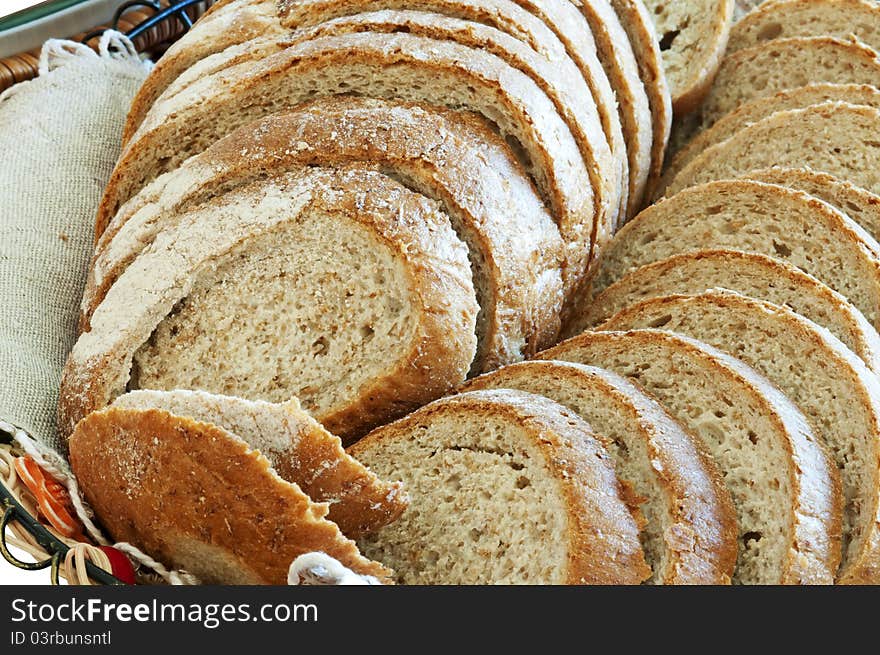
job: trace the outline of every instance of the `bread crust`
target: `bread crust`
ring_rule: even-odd
[[[200,60],[231,46],[248,41],[253,38],[274,34],[280,37],[286,32],[279,24],[273,0],[235,0],[215,4],[193,25],[192,29],[175,41],[157,62],[133,100],[123,130],[122,142],[123,148],[127,145],[156,101],[178,76]]]
[[[854,505],[861,507],[860,522],[865,535],[860,548],[850,543],[837,576],[838,584],[876,584],[880,578],[880,472],[880,382],[857,357],[827,331],[787,308],[729,292],[714,291],[695,296],[668,296],[643,302],[621,311],[602,326],[603,329],[628,329],[640,322],[640,317],[658,311],[666,313],[688,311],[687,306],[708,303],[724,310],[754,312],[756,322],[765,317],[785,325],[785,334],[795,343],[809,344],[807,352],[827,363],[827,368],[846,372],[851,381],[850,388],[852,402],[867,408],[870,424],[869,438],[873,452],[866,454],[867,468],[873,478],[874,486],[858,499],[846,498],[846,509]]]
[[[59,431],[65,441],[81,418],[104,407],[127,389],[134,354],[181,299],[185,298],[197,280],[239,244],[254,236],[283,228],[307,210],[317,210],[364,226],[375,233],[377,239],[400,259],[406,275],[409,297],[418,302],[418,321],[411,329],[411,338],[396,360],[390,360],[384,374],[363,383],[357,397],[317,413],[316,418],[331,432],[349,440],[447,392],[465,378],[476,350],[475,324],[477,308],[464,246],[458,241],[444,217],[430,202],[377,173],[355,169],[332,171],[312,168],[289,176],[282,188],[265,182],[214,199],[193,212],[191,223],[161,234],[149,251],[137,259],[115,283],[92,318],[92,330],[81,335],[68,359],[62,378],[59,406]],[[264,197],[271,207],[276,196],[265,193],[284,188],[286,212],[267,212],[268,217],[242,210],[256,207]],[[216,230],[197,229],[200,220],[215,225],[222,217],[224,221]]]
[[[755,253],[722,249],[707,249],[678,254],[643,266],[631,272],[607,288],[584,307],[578,323],[569,327],[568,331],[572,336],[602,323],[638,298],[642,299],[659,295],[700,293],[707,289],[701,286],[683,290],[697,276],[702,265],[708,263],[726,271],[740,270],[751,276],[756,273],[762,275],[767,285],[766,295],[743,291],[742,287],[728,285],[724,279],[714,284],[706,281],[710,288],[723,288],[767,301],[781,300],[786,284],[797,288],[797,295],[786,302],[775,302],[791,306],[815,322],[829,329],[859,356],[872,371],[880,372],[880,336],[863,314],[841,295],[811,275],[782,260]],[[836,325],[823,324],[817,316],[821,311],[834,315]],[[647,286],[656,287],[657,293],[644,294],[639,291]],[[750,283],[758,287],[757,280],[753,278]]]
[[[504,416],[530,433],[546,464],[555,477],[561,494],[566,500],[568,555],[564,584],[637,584],[651,576],[638,539],[638,526],[623,498],[624,491],[614,472],[607,453],[594,436],[588,424],[559,404],[537,395],[508,390],[470,392],[436,401],[401,420],[373,431],[350,449],[352,455],[370,461],[364,454],[371,445],[385,439],[408,438],[409,432],[421,423],[430,422],[432,415],[453,412],[465,412],[479,416]]]
[[[390,69],[434,76],[460,88],[479,88],[498,105],[491,111],[504,111],[529,140],[533,169],[544,180],[540,187],[549,202],[566,246],[563,280],[567,291],[575,287],[589,271],[594,201],[589,177],[573,136],[543,92],[524,74],[512,68],[493,55],[445,41],[436,41],[404,34],[385,35],[353,34],[341,37],[327,37],[296,45],[253,65],[245,64],[245,70],[231,69],[201,81],[163,107],[161,112],[151,112],[115,168],[99,209],[98,230],[100,234],[120,204],[140,189],[141,171],[149,170],[148,177],[161,173],[160,160],[166,160],[166,167],[176,166],[195,141],[211,134],[219,138],[235,127],[217,127],[216,112],[232,115],[241,110],[252,120],[269,112],[270,108],[253,101],[277,88],[282,97],[281,80],[294,79],[300,69],[321,70],[330,80],[353,64],[381,67],[385,77]],[[190,144],[181,143],[180,135],[170,138],[176,129],[186,134]],[[423,96],[419,89],[409,89],[405,92]]]
[[[121,209],[100,239],[83,298],[82,331],[88,330],[89,318],[115,280],[137,254],[150,244],[164,224],[216,189],[243,184],[262,174],[272,175],[301,166],[336,166],[360,162],[391,172],[423,194],[438,199],[463,225],[465,240],[488,273],[485,293],[477,292],[483,308],[478,325],[480,345],[473,368],[480,372],[522,359],[554,343],[558,336],[562,298],[561,266],[563,245],[557,228],[525,172],[502,139],[479,116],[414,104],[342,96],[323,98],[245,126],[221,140],[165,178],[148,187]]]
[[[693,437],[657,402],[624,378],[606,370],[570,362],[535,360],[512,365],[472,380],[463,387],[462,391],[504,388],[517,389],[517,378],[524,379],[545,377],[561,381],[573,389],[599,390],[614,409],[639,424],[638,438],[644,441],[649,460],[644,463],[660,491],[668,523],[661,536],[668,561],[664,570],[655,570],[655,578],[659,584],[686,585],[708,585],[729,584],[736,563],[737,547],[736,515],[727,489],[714,462]],[[605,436],[597,432],[597,439]]]
[[[289,565],[301,554],[318,551],[326,553],[357,573],[374,576],[388,582],[393,572],[361,556],[354,544],[326,519],[328,504],[312,502],[297,485],[280,479],[265,458],[240,439],[218,427],[154,410],[107,409],[90,415],[78,425],[70,443],[70,462],[85,496],[113,540],[132,543],[172,568],[186,567],[204,582],[219,584],[286,584]]]
[[[738,130],[770,116],[775,112],[802,108],[828,101],[848,102],[855,105],[880,106],[880,90],[870,85],[821,83],[782,91],[770,96],[760,98],[744,104],[719,119],[709,128],[700,132],[681,149],[675,155],[668,165],[662,179],[652,195],[656,199],[662,196],[666,187],[685,166],[707,148],[722,142],[736,133]]]
[[[673,102],[657,35],[652,18],[642,0],[611,0],[611,4],[628,36],[635,55],[644,87],[647,94],[653,121],[653,133],[651,165],[647,181],[648,197],[659,180],[663,170],[665,154],[671,131],[673,119]]]
[[[328,519],[338,525],[343,534],[352,539],[377,530],[397,519],[408,506],[408,498],[401,482],[385,482],[347,454],[339,438],[329,433],[302,409],[297,399],[281,404],[252,401],[198,391],[134,391],[118,397],[111,406],[115,408],[144,411],[154,409],[201,423],[209,423],[238,437],[266,457],[275,472],[283,479],[298,486],[312,501],[329,504]],[[251,432],[239,432],[239,425],[246,425]]]
[[[559,359],[589,364],[593,358],[578,353],[612,344],[623,344],[628,352],[638,352],[656,344],[671,352],[681,352],[706,362],[716,371],[715,379],[732,385],[749,395],[753,403],[762,410],[777,428],[777,437],[784,453],[790,458],[791,465],[784,471],[794,492],[789,524],[790,543],[779,584],[830,584],[840,560],[842,500],[837,470],[829,461],[800,410],[770,382],[740,361],[695,339],[659,330],[612,331],[616,325],[613,320],[602,326],[602,332],[586,332],[538,355],[543,359]]]

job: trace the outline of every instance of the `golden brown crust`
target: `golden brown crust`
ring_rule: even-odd
[[[220,190],[242,185],[261,175],[275,175],[299,166],[335,166],[361,162],[392,171],[422,194],[440,200],[450,215],[458,219],[462,236],[488,274],[485,280],[475,278],[482,307],[478,330],[481,342],[474,366],[477,371],[490,370],[528,356],[554,343],[558,336],[562,296],[560,271],[563,246],[558,231],[529,179],[504,141],[481,118],[470,114],[420,105],[343,96],[320,99],[246,126],[225,137],[166,178],[151,185],[122,208],[102,236],[88,278],[80,327],[88,331],[88,318],[132,259],[151,243],[160,229],[178,219],[182,210]]]
[[[241,207],[258,205],[263,197],[271,204],[278,188],[273,181],[260,182],[202,205],[180,229],[164,232],[149,251],[137,259],[116,282],[92,318],[92,330],[81,335],[64,368],[59,405],[59,430],[65,440],[80,419],[90,412],[107,406],[129,383],[133,355],[203,275],[247,239],[285,227],[305,211],[318,211],[366,226],[399,259],[407,277],[407,293],[413,299],[417,320],[398,357],[389,359],[384,374],[362,384],[358,396],[320,412],[316,417],[332,433],[351,439],[447,392],[465,378],[477,346],[474,331],[477,309],[466,253],[444,218],[429,201],[379,174],[354,168],[338,171],[311,169],[287,176],[284,188],[291,198],[306,197],[290,214],[244,212]],[[215,225],[222,217],[226,222],[214,230],[198,229],[200,222]]]
[[[559,484],[560,491],[567,501],[564,508],[568,519],[566,584],[638,584],[651,575],[638,539],[638,526],[623,498],[623,489],[615,474],[607,454],[594,436],[588,424],[560,405],[540,396],[509,390],[471,392],[436,401],[401,420],[376,430],[352,447],[350,451],[355,457],[374,442],[385,439],[406,438],[415,425],[431,421],[432,415],[460,412],[489,416],[503,415],[529,432]]]
[[[597,393],[603,395],[604,403],[638,426],[637,438],[644,440],[648,457],[644,464],[661,492],[667,520],[662,536],[667,568],[655,572],[658,583],[678,585],[709,584],[730,584],[737,555],[737,523],[732,501],[714,462],[693,437],[658,403],[625,379],[609,371],[569,362],[535,360],[512,365],[472,380],[463,387],[463,391],[494,388],[520,389],[529,392],[529,381],[549,379],[573,389],[583,389],[590,399]]]
[[[865,536],[860,548],[851,542],[843,560],[837,580],[840,584],[877,583],[880,578],[880,488],[878,484],[880,465],[880,382],[856,356],[825,330],[785,307],[727,292],[714,291],[694,296],[667,296],[643,302],[621,311],[601,327],[608,329],[627,329],[641,322],[645,316],[659,313],[672,316],[688,311],[688,307],[709,306],[738,314],[753,313],[755,322],[766,320],[784,326],[784,334],[791,343],[803,344],[804,357],[818,358],[825,363],[824,370],[840,371],[839,376],[848,378],[847,403],[859,403],[866,411],[869,423],[867,436],[873,452],[862,454],[867,461],[866,470],[874,487],[859,491],[859,499],[847,498],[847,510],[852,511],[854,500],[859,509],[855,512],[859,526]],[[809,474],[810,468],[802,466],[802,471]],[[794,384],[810,383],[805,379]]]
[[[729,385],[748,397],[778,428],[775,437],[792,462],[785,472],[793,493],[788,554],[779,580],[780,584],[827,584],[832,581],[840,559],[842,507],[839,477],[799,409],[771,383],[738,360],[708,345],[682,335],[656,330],[636,330],[627,332],[586,332],[538,355],[543,359],[558,359],[595,365],[597,357],[593,354],[616,349],[629,353],[647,351],[651,346],[661,347],[670,353],[698,360],[715,371],[713,378],[720,385]],[[616,326],[613,322],[601,326],[609,331]],[[689,422],[688,417],[681,417],[682,422]]]
[[[133,101],[123,130],[122,145],[126,146],[141,124],[154,103],[168,86],[182,73],[201,59],[249,39],[274,33],[280,36],[285,33],[278,22],[273,0],[236,0],[232,2],[217,3],[197,21],[193,28],[174,43],[160,58],[139,90]]]
[[[651,166],[647,181],[648,197],[650,197],[650,191],[658,182],[663,170],[665,154],[671,131],[673,119],[673,108],[669,85],[665,71],[660,46],[650,13],[642,0],[611,0],[612,6],[618,16],[634,50],[644,88],[647,93],[653,121],[653,134]]]
[[[533,164],[566,244],[564,282],[569,290],[587,274],[593,228],[593,196],[588,174],[574,139],[546,95],[528,77],[487,53],[451,43],[402,34],[386,35],[354,34],[341,37],[328,37],[293,46],[256,64],[249,64],[210,76],[162,105],[161,112],[151,112],[115,168],[99,209],[97,228],[101,233],[120,205],[165,168],[174,168],[197,148],[196,141],[219,138],[238,126],[235,121],[252,120],[279,108],[269,104],[273,93],[287,99],[292,87],[281,84],[284,79],[296,79],[299,72],[321,71],[323,80],[344,80],[350,65],[376,67],[385,80],[388,67],[422,76],[434,76],[445,84],[463,89],[474,88],[473,101],[490,114],[502,112],[527,140]],[[421,100],[425,90],[399,86],[382,94],[419,96],[413,100]],[[374,88],[372,82],[363,82],[367,86],[347,89],[367,93]],[[226,123],[215,119],[220,113],[230,118]],[[264,100],[254,105],[253,97],[260,97]]]
[[[138,411],[110,408],[90,415],[79,424],[70,442],[71,465],[86,498],[114,540],[130,542],[171,567],[184,567],[206,583],[286,584],[289,565],[302,553],[325,552],[355,572],[388,580],[392,574],[386,567],[361,557],[354,543],[344,537],[336,526],[325,518],[328,505],[313,503],[295,484],[286,483],[273,472],[267,460],[238,438],[217,427],[155,410]]]
[[[171,392],[157,391],[135,391],[116,398],[112,406],[120,409],[143,410],[155,409],[203,423],[210,423],[235,435],[263,454],[281,478],[297,485],[314,501],[329,503],[329,520],[333,521],[348,538],[355,539],[391,523],[405,510],[409,502],[401,482],[385,482],[346,453],[339,438],[329,433],[302,409],[297,399],[281,404],[248,401],[244,399],[200,392],[176,390]],[[249,433],[239,432],[239,425],[248,425]]]

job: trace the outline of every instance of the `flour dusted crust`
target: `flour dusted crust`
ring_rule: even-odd
[[[646,187],[651,190],[658,182],[663,170],[665,154],[671,131],[673,119],[673,102],[656,31],[650,13],[642,0],[611,0],[611,4],[628,36],[638,63],[641,78],[648,98],[652,116],[653,132],[651,166]]]
[[[747,320],[750,327],[778,332],[780,336],[771,342],[780,350],[770,355],[789,363],[780,365],[785,372],[773,376],[773,382],[789,395],[810,415],[814,429],[840,468],[845,500],[844,511],[845,547],[837,581],[842,584],[876,584],[880,578],[880,382],[855,355],[827,331],[787,308],[733,293],[715,290],[695,296],[666,296],[642,302],[623,310],[602,325],[601,329],[618,330],[647,326],[662,316],[667,329],[701,337],[745,360],[759,371],[774,368],[742,347],[740,340],[750,340],[749,328],[743,328],[734,339],[728,334],[714,334],[713,324],[729,320],[740,326]],[[788,352],[783,352],[782,334],[786,341]],[[823,390],[821,397],[817,392],[820,384]],[[817,404],[810,409],[806,402]],[[852,536],[858,530],[859,538]]]
[[[828,102],[805,108],[778,112],[740,130],[728,139],[706,149],[675,176],[665,193],[668,197],[684,188],[712,180],[738,177],[749,171],[770,166],[803,167],[830,174],[859,186],[874,194],[880,194],[880,152],[873,146],[874,138],[880,129],[880,110],[870,107],[852,105],[848,103]],[[822,135],[821,147],[812,140],[815,135]]]
[[[300,216],[316,211],[374,232],[377,246],[388,250],[400,264],[407,287],[398,291],[413,300],[413,320],[401,334],[399,353],[386,352],[387,362],[379,376],[364,381],[357,395],[319,412],[316,417],[331,432],[348,439],[445,393],[465,378],[476,349],[475,325],[477,309],[466,252],[446,220],[433,204],[378,173],[354,169],[338,171],[308,168],[216,198],[197,209],[176,229],[163,232],[150,249],[133,262],[113,285],[91,319],[91,331],[81,335],[69,357],[62,379],[59,407],[59,430],[65,440],[82,417],[104,407],[125,391],[130,380],[133,356],[196,283],[255,237],[294,228]],[[327,385],[337,380],[329,370]]]
[[[638,525],[624,501],[624,489],[616,477],[607,453],[595,438],[588,424],[560,405],[540,396],[511,390],[491,390],[470,392],[437,401],[398,421],[374,431],[349,449],[352,455],[372,465],[371,451],[386,441],[416,439],[420,424],[430,423],[435,415],[499,416],[526,431],[554,477],[563,503],[556,510],[566,516],[566,557],[562,579],[554,582],[565,584],[637,584],[651,576],[638,540]],[[382,538],[380,532],[373,539]]]
[[[803,108],[829,101],[842,102],[857,105],[880,107],[880,90],[873,86],[862,84],[849,84],[819,83],[782,91],[774,95],[760,98],[744,104],[721,118],[709,128],[697,134],[687,145],[677,152],[666,168],[663,178],[654,195],[659,198],[668,185],[682,169],[707,148],[724,141],[741,129],[770,116],[776,112]]]
[[[509,388],[544,395],[565,405],[563,400],[542,392],[546,383],[564,386],[573,393],[582,393],[586,404],[598,404],[612,408],[621,424],[620,430],[631,431],[633,440],[644,441],[647,460],[638,464],[644,468],[650,481],[648,490],[641,490],[618,469],[618,477],[628,482],[640,496],[649,493],[657,497],[656,504],[662,507],[651,529],[662,544],[665,567],[653,562],[655,582],[662,584],[729,584],[736,560],[736,517],[728,493],[713,461],[698,444],[662,406],[626,379],[607,370],[568,362],[535,360],[512,365],[470,381],[462,391]],[[597,438],[608,437],[590,416],[580,414],[597,432]],[[652,521],[643,504],[641,511]]]
[[[163,105],[161,112],[153,111],[132,140],[113,173],[99,211],[98,229],[100,233],[121,204],[160,174],[179,165],[185,157],[205,149],[208,145],[241,125],[291,104],[297,104],[312,95],[303,83],[309,75],[319,96],[350,92],[420,101],[442,96],[442,103],[472,106],[512,130],[529,153],[532,169],[560,227],[566,245],[564,281],[569,290],[581,281],[589,268],[594,220],[594,200],[588,174],[574,138],[547,97],[532,80],[493,55],[453,43],[400,34],[389,35],[353,34],[340,37],[325,37],[294,46],[254,64],[248,63],[205,78]],[[354,70],[359,73],[346,79],[347,72]],[[416,85],[406,79],[423,81]]]
[[[171,46],[158,61],[134,98],[125,123],[122,140],[123,146],[128,144],[156,100],[183,72],[204,58],[251,39],[272,34],[280,37],[286,32],[279,23],[276,11],[275,0],[235,0],[231,2],[218,3],[211,7],[192,28]]]
[[[710,384],[746,404],[750,404],[767,417],[773,430],[763,437],[775,440],[786,458],[785,475],[792,491],[785,534],[788,544],[778,575],[779,584],[830,584],[840,560],[841,496],[837,470],[829,461],[801,411],[768,380],[740,361],[695,339],[661,330],[646,329],[623,332],[586,332],[538,355],[540,359],[570,361],[597,366],[613,367],[616,356],[622,356],[634,365],[637,373],[639,360],[654,348],[674,371],[685,370],[684,362],[692,360],[711,372]],[[667,380],[663,389],[653,390],[663,404],[663,396],[658,392],[678,394],[688,380],[683,374],[677,385]],[[698,416],[672,413],[686,427],[697,428]],[[695,398],[709,394],[697,387],[692,394]],[[694,400],[694,408],[699,407],[699,400]],[[602,329],[614,329],[610,323]]]
[[[265,174],[272,175],[304,165],[343,165],[358,161],[393,172],[423,194],[436,199],[465,227],[464,239],[485,270],[487,279],[474,278],[482,308],[478,324],[480,349],[473,365],[478,372],[520,360],[555,342],[559,331],[562,296],[561,270],[563,245],[557,228],[530,181],[504,141],[478,116],[427,106],[351,97],[328,97],[271,116],[237,130],[143,190],[122,208],[99,241],[83,301],[83,328],[88,330],[88,319],[109,288],[136,255],[146,248],[161,230],[176,223],[185,210],[213,196]]]
[[[328,505],[311,501],[297,485],[283,481],[272,469],[268,461],[239,438],[218,427],[156,410],[110,408],[92,414],[79,424],[70,442],[70,462],[86,498],[114,541],[131,542],[169,567],[185,569],[207,584],[286,584],[289,565],[301,554],[318,551],[327,553],[355,572],[389,581],[392,571],[361,556],[353,542],[343,536],[336,525],[326,519]]]
[[[713,288],[722,288],[748,296],[786,306],[828,329],[865,362],[872,371],[880,372],[880,336],[863,314],[841,295],[811,275],[779,259],[738,250],[708,249],[679,254],[645,265],[631,272],[607,288],[584,307],[578,321],[567,329],[572,335],[602,323],[624,308],[649,298],[673,294],[697,294]]]
[[[137,390],[118,397],[111,406],[115,408],[145,411],[154,409],[202,423],[209,423],[236,436],[267,458],[273,469],[282,479],[299,486],[312,501],[329,504],[328,519],[336,524],[347,537],[354,539],[392,523],[405,509],[409,500],[400,482],[384,482],[346,453],[339,438],[329,433],[304,410],[296,399],[282,404],[253,401],[199,391],[160,391]]]
[[[610,238],[619,220],[620,188],[619,171],[603,131],[598,111],[583,77],[568,56],[549,62],[525,43],[497,29],[478,23],[427,12],[403,10],[385,10],[359,14],[329,20],[312,28],[305,28],[288,37],[291,44],[322,37],[365,32],[378,33],[402,32],[437,40],[446,40],[491,53],[530,77],[551,100],[577,142],[587,168],[595,198],[594,232],[592,238],[594,259]]]
[[[404,9],[425,11],[475,22],[492,27],[508,34],[528,45],[550,62],[563,62],[568,57],[576,64],[589,88],[598,111],[604,132],[618,168],[620,206],[617,212],[619,216],[626,216],[630,178],[627,149],[618,112],[618,101],[596,52],[596,45],[588,25],[568,0],[278,0],[281,23],[292,29],[309,27],[334,18],[383,9]]]

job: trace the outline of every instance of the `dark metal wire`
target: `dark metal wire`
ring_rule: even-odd
[[[146,19],[128,31],[126,35],[129,39],[133,40],[152,29],[166,22],[177,20],[180,24],[183,33],[192,27],[193,22],[187,11],[194,6],[212,4],[204,0],[173,0],[168,6],[163,8],[159,0],[131,0],[122,4],[115,12],[109,27],[98,29],[84,35],[80,42],[85,43],[100,36],[108,29],[118,29],[120,21],[126,12],[133,9],[149,9],[157,12],[152,16]]]

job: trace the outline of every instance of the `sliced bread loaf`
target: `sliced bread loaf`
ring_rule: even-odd
[[[771,184],[785,186],[803,191],[830,204],[851,218],[876,239],[880,238],[880,197],[858,186],[829,174],[805,168],[789,168],[776,166],[743,173],[742,177]]]
[[[723,58],[733,18],[734,0],[703,0],[696,2],[676,2],[668,0],[645,0],[655,23],[671,88],[674,109],[677,115],[684,115],[696,108],[708,92]]]
[[[112,407],[130,410],[160,410],[173,415],[216,426],[236,436],[266,457],[273,469],[282,479],[295,484],[314,502],[327,503],[329,507],[328,519],[336,523],[344,534],[353,539],[384,526],[397,519],[407,506],[407,496],[401,484],[384,482],[345,452],[340,439],[328,432],[301,408],[297,398],[278,404],[217,395],[199,391],[155,391],[139,390],[122,395],[112,403]]]
[[[662,172],[673,120],[673,108],[671,92],[664,65],[663,54],[650,12],[641,0],[611,0],[611,4],[628,36],[639,67],[640,76],[647,95],[652,116],[653,132],[651,166],[648,177],[647,188],[653,188],[657,183]]]
[[[735,250],[699,250],[673,256],[641,267],[631,272],[607,288],[586,307],[578,322],[569,327],[569,332],[575,334],[603,322],[624,308],[650,298],[674,294],[698,294],[713,288],[722,288],[787,307],[826,328],[862,359],[871,370],[880,373],[880,336],[860,311],[839,294],[812,276],[779,259]]]
[[[604,369],[557,361],[529,361],[509,366],[470,381],[462,390],[495,389],[515,389],[544,396],[563,405],[583,418],[604,440],[619,477],[633,487],[646,521],[641,538],[646,557],[653,570],[652,582],[658,584],[729,584],[733,572],[737,550],[736,516],[727,490],[714,463],[660,404],[624,378]]]
[[[838,578],[841,583],[877,583],[880,579],[880,382],[857,357],[828,331],[787,308],[728,292],[714,291],[695,296],[669,296],[645,301],[620,312],[603,325],[602,329],[660,328],[689,335],[721,348],[752,366],[771,380],[800,407],[810,420],[813,430],[833,457],[840,471],[844,499],[842,562]]]
[[[403,479],[412,496],[411,504],[398,521],[358,542],[366,555],[395,568],[398,582],[409,584],[637,584],[650,576],[638,538],[638,525],[624,501],[625,490],[616,478],[610,458],[585,421],[564,407],[540,396],[512,390],[476,391],[437,401],[397,422],[376,430],[353,446],[350,452],[380,475]]]
[[[765,2],[756,10],[751,12],[735,25],[731,33],[727,52],[733,52],[772,40],[793,37],[826,35],[848,38],[852,35],[876,50],[880,50],[880,8],[875,1],[867,0],[775,0],[771,2]]]
[[[829,205],[800,191],[749,180],[723,180],[689,188],[650,207],[621,231],[606,250],[593,284],[593,293],[599,293],[628,273],[642,266],[679,253],[722,248],[762,254],[784,260],[812,275],[848,299],[875,327],[880,319],[880,245],[853,221]]]
[[[349,439],[440,396],[464,380],[476,349],[475,326],[477,308],[466,251],[437,205],[380,174],[354,168],[336,171],[313,167],[260,182],[217,197],[194,210],[173,229],[166,230],[120,276],[92,317],[91,331],[80,335],[63,374],[59,415],[60,432],[66,438],[80,419],[130,389],[194,389],[279,403],[298,396],[304,407],[333,433]]]
[[[707,148],[724,141],[743,128],[770,116],[775,112],[803,108],[829,101],[846,102],[850,104],[880,107],[880,90],[870,85],[823,83],[794,88],[748,102],[716,121],[710,128],[697,134],[685,147],[678,151],[667,167],[662,181],[654,195],[658,197],[662,195],[665,188],[685,166]]]
[[[132,102],[123,131],[122,144],[127,144],[156,100],[182,73],[201,60],[227,48],[254,38],[272,35],[282,36],[285,32],[278,20],[275,0],[236,0],[206,14],[185,34],[173,43],[157,62]]]
[[[575,138],[587,168],[594,195],[594,248],[601,248],[611,237],[617,224],[621,201],[620,170],[604,134],[598,111],[583,77],[568,55],[550,62],[527,44],[495,28],[475,22],[424,11],[398,10],[385,10],[363,13],[329,20],[314,27],[300,30],[288,38],[290,45],[318,38],[364,32],[381,33],[403,32],[436,40],[451,41],[490,53],[527,75],[550,99]]]
[[[827,460],[802,413],[766,379],[741,362],[709,346],[689,338],[657,330],[625,332],[587,332],[541,354],[541,358],[570,361],[607,368],[634,381],[659,400],[680,423],[701,441],[704,448],[714,457],[734,501],[739,523],[738,559],[733,581],[740,584],[791,584],[830,583],[839,560],[841,504],[836,470]]]
[[[725,115],[747,102],[772,95],[780,91],[818,83],[879,85],[880,81],[880,58],[873,49],[854,40],[844,40],[832,37],[820,36],[776,40],[739,51],[725,57],[712,88],[701,107],[698,121],[685,127],[690,130],[688,137],[707,129]],[[677,134],[675,140],[681,143],[686,135]]]
[[[590,266],[594,218],[593,194],[587,169],[573,136],[546,94],[527,76],[490,53],[453,43],[405,34],[376,35],[367,33],[323,38],[295,45],[256,64],[246,63],[205,78],[152,111],[115,168],[99,211],[98,233],[122,203],[163,172],[177,167],[182,161],[243,124],[314,97],[349,93],[472,108],[493,121],[503,134],[521,147],[523,158],[551,206],[566,244],[564,279],[570,289],[583,278]]]
[[[503,139],[476,115],[424,106],[364,98],[335,96],[306,103],[289,112],[276,114],[237,130],[146,188],[122,208],[100,239],[83,300],[83,329],[88,329],[88,319],[114,281],[138,254],[148,247],[159,232],[175,224],[187,210],[212,197],[262,176],[273,176],[302,166],[362,163],[378,167],[421,194],[440,202],[460,239],[468,246],[475,288],[480,306],[477,322],[478,350],[473,369],[480,372],[522,359],[555,342],[558,335],[562,297],[561,268],[563,247],[559,232],[528,177]]]
[[[847,180],[875,194],[880,194],[880,142],[876,139],[880,130],[880,110],[870,107],[828,102],[801,109],[778,112],[739,131],[725,141],[708,148],[693,160],[675,177],[664,193],[669,196],[688,186],[711,180],[737,177],[748,171],[773,166],[806,167]]]
[[[206,584],[286,584],[289,565],[301,554],[318,551],[326,553],[355,572],[385,579],[393,574],[388,569],[361,556],[356,547],[327,517],[328,504],[313,502],[296,484],[285,481],[273,470],[268,460],[237,436],[214,425],[172,415],[156,409],[140,410],[111,407],[92,414],[80,423],[70,442],[71,467],[86,498],[115,542],[130,542],[169,567],[184,569]]]

